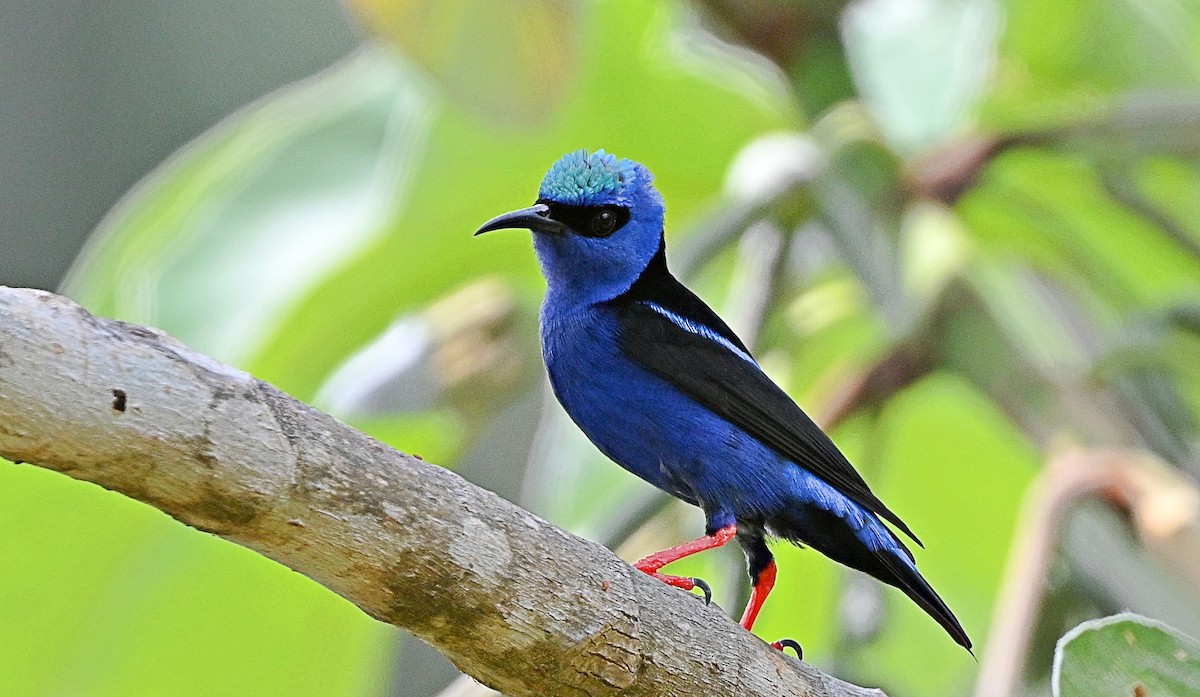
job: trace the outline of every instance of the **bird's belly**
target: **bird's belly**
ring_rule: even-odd
[[[696,458],[696,433],[701,424],[679,409],[666,407],[663,401],[665,395],[659,386],[643,381],[647,376],[637,374],[636,365],[622,365],[595,357],[587,370],[579,370],[577,366],[550,366],[551,382],[559,401],[573,421],[604,454],[629,471],[661,489],[692,502],[697,502],[696,494],[689,482]]]

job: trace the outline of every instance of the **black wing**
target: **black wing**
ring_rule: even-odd
[[[631,289],[611,302],[620,317],[620,346],[626,355],[790,460],[808,470],[858,504],[891,522],[917,543],[921,544],[905,523],[875,496],[866,483],[824,432],[786,394],[750,360],[744,345],[720,318],[667,271],[662,250]],[[691,321],[693,332],[676,322]],[[661,311],[675,315],[674,320]]]

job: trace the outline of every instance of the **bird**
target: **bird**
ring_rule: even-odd
[[[918,571],[912,553],[884,520],[923,548],[917,536],[875,494],[833,442],[762,369],[745,344],[714,311],[673,276],[667,266],[664,231],[665,203],[645,165],[607,152],[580,150],[561,156],[544,175],[535,205],[497,216],[479,227],[475,235],[502,229],[528,229],[547,287],[539,316],[541,348],[552,391],[570,418],[604,455],[642,480],[702,510],[705,517],[705,535],[638,560],[635,568],[686,592],[700,587],[708,603],[712,591],[701,579],[668,575],[659,570],[676,560],[737,540],[745,555],[752,590],[739,624],[750,631],[777,579],[777,566],[766,541],[779,539],[810,548],[901,590],[939,624],[955,642],[971,652],[972,642],[950,609]],[[800,644],[787,638],[770,644],[779,651],[789,646],[802,656]]]

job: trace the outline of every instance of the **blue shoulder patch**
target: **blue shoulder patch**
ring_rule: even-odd
[[[548,199],[566,205],[587,205],[628,204],[626,195],[631,185],[638,176],[649,176],[645,169],[632,160],[618,158],[601,149],[589,154],[587,150],[581,149],[565,155],[552,166],[543,179],[539,192],[539,198]]]

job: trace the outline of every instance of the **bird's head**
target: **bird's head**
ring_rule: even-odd
[[[664,208],[661,196],[652,184],[652,176],[642,164],[626,159],[620,159],[601,150],[589,154],[585,149],[562,156],[544,176],[535,206],[498,216],[485,224],[474,234],[505,228],[526,228],[534,232],[534,247],[551,293],[564,300],[585,303],[601,302],[620,295],[634,283],[662,245]]]

